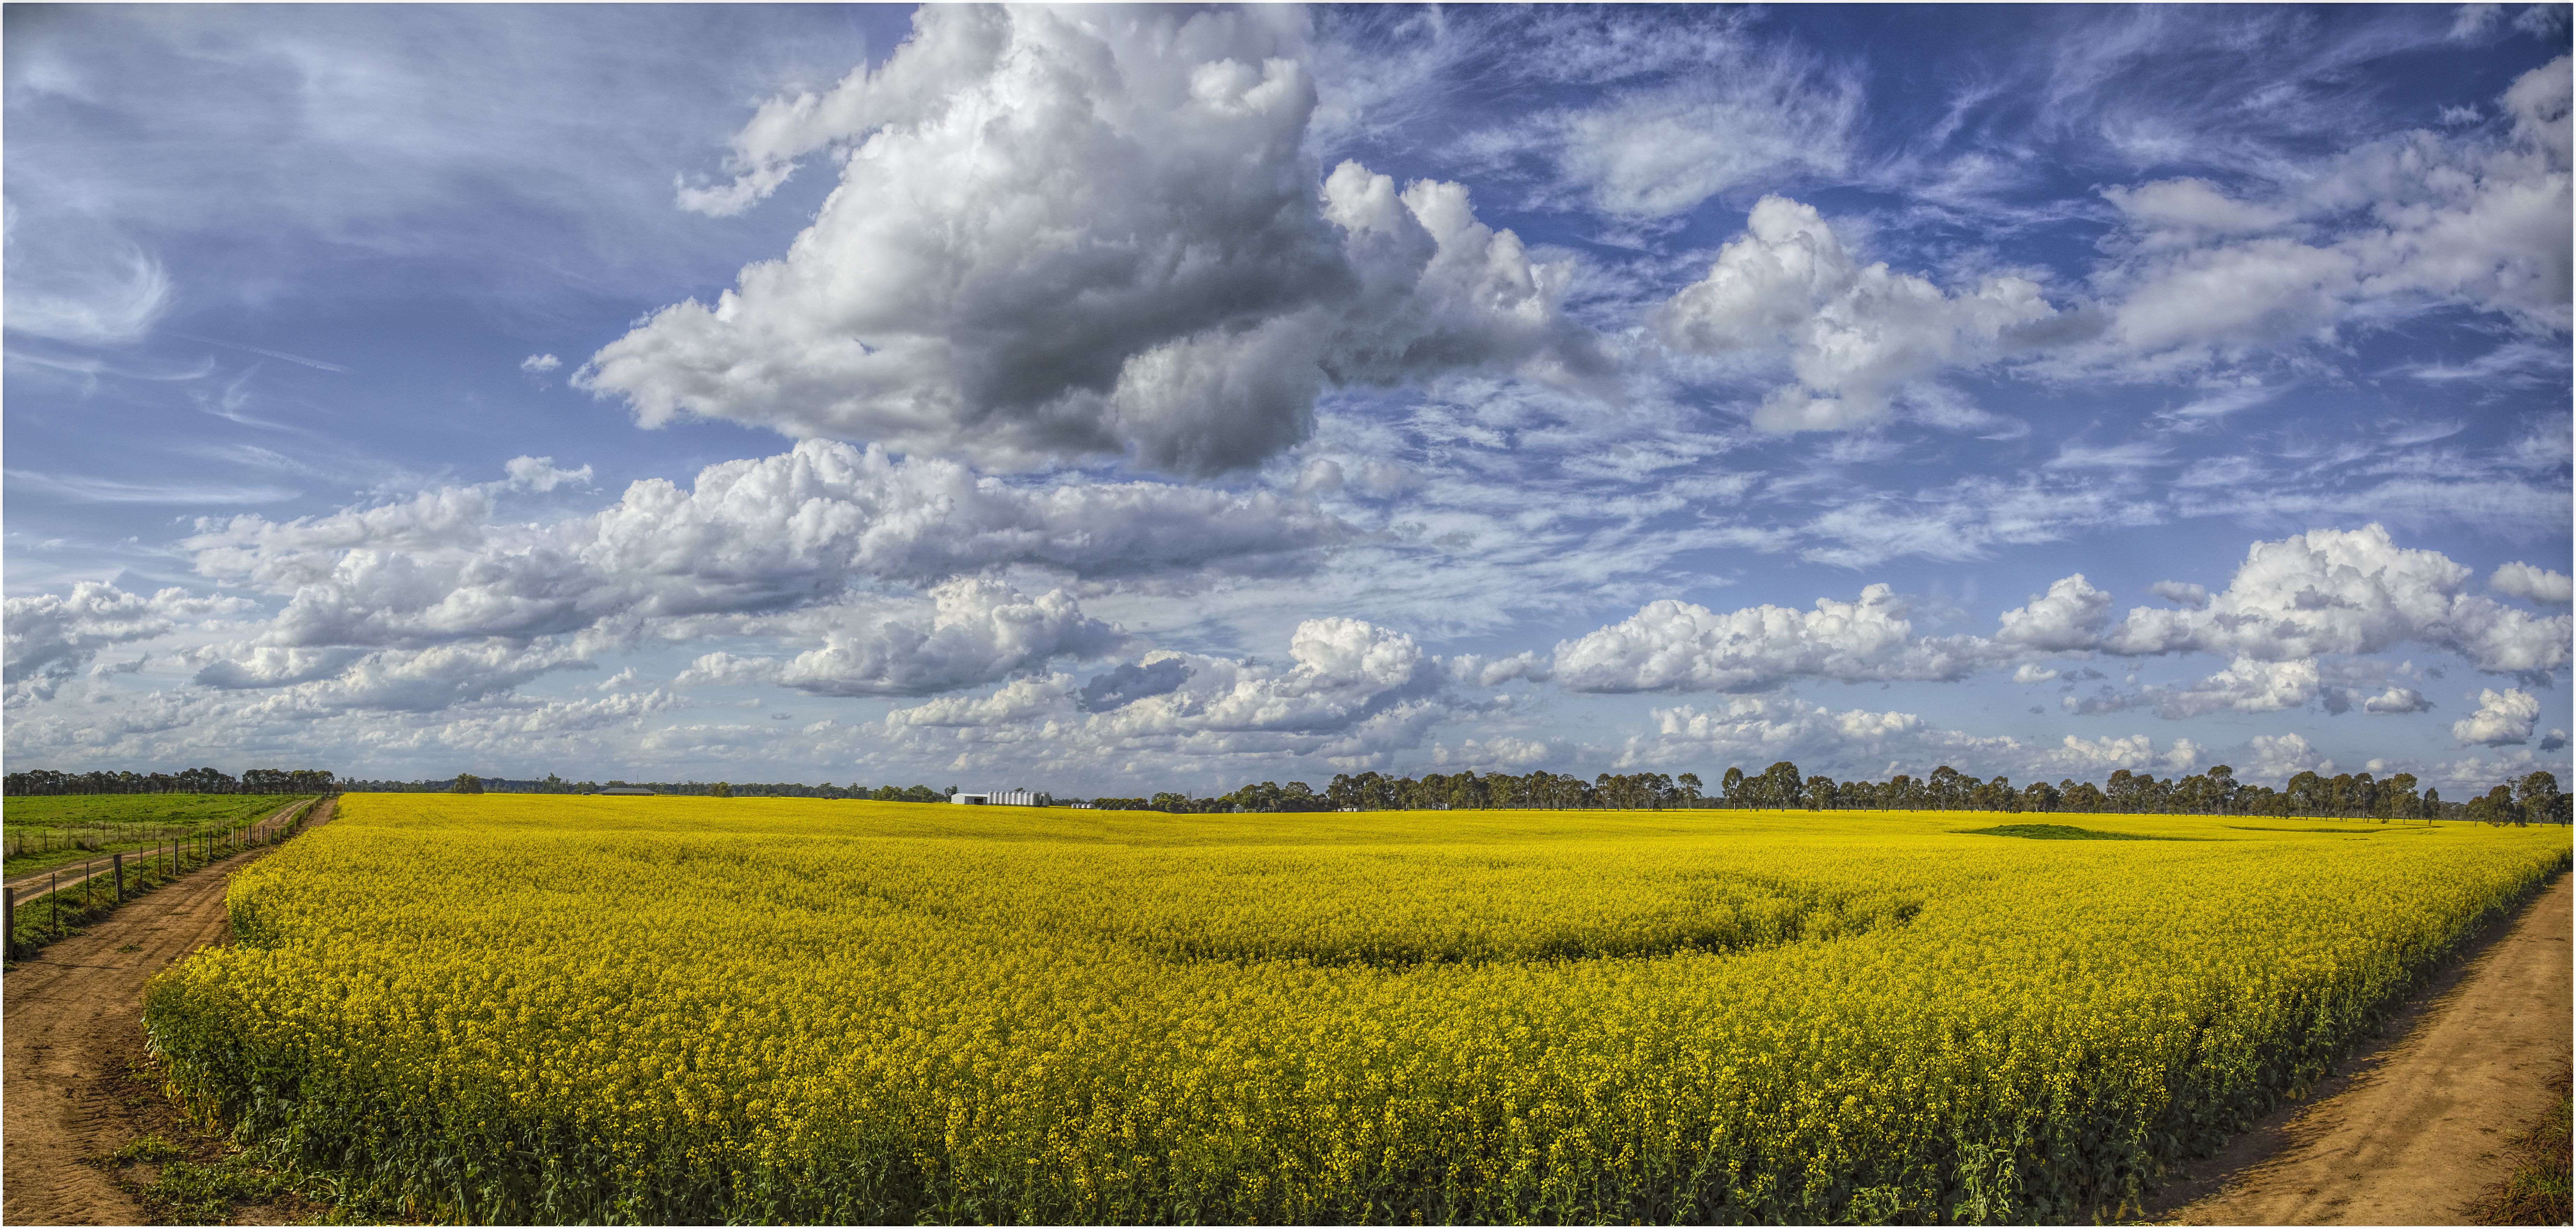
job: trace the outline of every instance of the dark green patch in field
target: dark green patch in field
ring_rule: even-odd
[[[2192,838],[2163,837],[2094,830],[2054,824],[2013,824],[1973,830],[1968,830],[1967,834],[1991,835],[2040,840],[2187,840]]]

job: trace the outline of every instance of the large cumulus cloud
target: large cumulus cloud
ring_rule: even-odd
[[[1724,613],[1669,598],[1649,603],[1629,618],[1559,644],[1546,669],[1533,662],[1478,663],[1490,683],[1509,677],[1553,677],[1569,691],[1763,692],[1806,680],[1851,682],[1960,679],[1982,670],[2017,665],[2016,681],[2031,683],[2059,677],[2029,661],[2034,654],[2121,657],[2206,654],[2228,659],[2224,669],[2194,682],[2064,698],[2070,711],[2098,714],[2148,706],[2176,719],[2217,711],[2276,712],[2322,702],[2331,712],[2346,711],[2360,682],[2384,689],[2362,703],[2369,713],[2406,714],[2430,707],[2418,692],[2378,677],[2360,659],[2412,645],[2454,653],[2479,670],[2543,683],[2569,663],[2571,617],[2534,614],[2466,590],[2473,572],[2437,551],[2399,547],[2381,525],[2351,530],[2321,529],[2252,545],[2225,591],[2164,584],[2153,591],[2193,599],[2186,608],[2136,607],[2114,621],[2114,596],[2075,573],[2000,616],[1993,636],[1920,634],[1905,604],[1887,585],[1869,585],[1856,603],[1821,598],[1811,612],[1764,604]],[[2506,571],[2502,587],[2533,586],[2548,597],[2548,580]]]
[[[776,611],[837,600],[856,583],[927,585],[992,568],[1021,567],[1091,579],[1301,572],[1349,531],[1299,498],[1139,482],[1099,483],[1070,479],[1026,487],[980,477],[954,461],[892,459],[881,449],[810,440],[783,454],[709,466],[691,488],[657,479],[636,482],[615,502],[590,514],[535,525],[502,517],[489,487],[446,488],[405,501],[282,522],[250,514],[208,523],[184,543],[208,578],[293,596],[262,637],[275,647],[415,647],[482,637],[528,638],[581,631],[621,615],[656,618]]]
[[[2097,778],[2117,768],[2187,773],[2208,756],[2206,750],[2187,738],[2172,739],[2161,752],[2149,735],[2064,736],[2054,743],[2001,736],[1980,736],[1942,727],[1910,712],[1854,708],[1840,711],[1791,696],[1736,696],[1712,706],[1683,705],[1652,710],[1653,729],[1628,740],[1616,763],[1625,769],[1676,764],[1735,765],[1755,773],[1771,762],[1788,759],[1808,769],[1882,778],[1901,771],[1919,776],[1944,763],[1982,774],[2006,772],[2025,778]]]
[[[1633,616],[1556,646],[1554,674],[1561,686],[1580,692],[1696,691],[1741,692],[1771,690],[1793,679],[1818,678],[1845,681],[1961,678],[1978,665],[1973,644],[1915,636],[1904,604],[1886,584],[1867,586],[1855,603],[1820,598],[1810,612],[1765,604],[1720,614],[1696,604],[1667,599],[1650,603]]]
[[[2502,690],[2482,689],[2478,709],[2468,717],[2451,725],[2453,736],[2463,743],[2489,746],[2516,745],[2528,742],[2541,711],[2538,698],[2515,687]]]
[[[647,426],[689,414],[1010,464],[1121,453],[1165,471],[1203,475],[1252,465],[1307,436],[1316,396],[1329,385],[1387,386],[1463,370],[1581,378],[1603,369],[1590,337],[1561,314],[1569,268],[1533,259],[1514,235],[1479,224],[1460,186],[1426,181],[1403,189],[1348,162],[1326,180],[1304,137],[1317,101],[1297,20],[1268,11],[1056,10],[929,6],[917,14],[915,34],[880,70],[855,72],[829,94],[771,102],[736,140],[733,184],[684,190],[683,203],[717,212],[748,206],[819,149],[846,151],[841,184],[783,258],[751,265],[712,306],[692,300],[666,308],[593,356],[575,382],[627,401]]]
[[[1122,648],[1129,639],[1115,627],[1084,615],[1075,599],[1060,589],[1032,598],[1001,584],[965,577],[933,587],[929,618],[892,617],[826,631],[824,644],[787,660],[747,659],[723,652],[703,656],[681,682],[765,680],[820,696],[925,696],[989,683],[1036,668],[1056,658],[1092,659]]]
[[[1099,584],[1196,585],[1224,577],[1295,575],[1311,568],[1351,531],[1302,497],[1071,477],[1017,486],[940,459],[896,460],[881,449],[810,440],[783,454],[709,466],[692,486],[641,480],[598,511],[533,522],[504,514],[514,493],[547,491],[586,474],[531,460],[502,482],[441,488],[407,499],[281,522],[254,515],[204,522],[184,543],[207,578],[287,597],[283,609],[247,638],[193,650],[198,684],[228,691],[280,690],[297,712],[353,707],[414,711],[489,700],[547,672],[584,666],[599,652],[632,648],[639,638],[705,635],[710,620],[791,620],[787,658],[706,657],[699,679],[755,677],[823,695],[923,695],[991,682],[1061,657],[1096,658],[1126,643],[1115,627],[1090,618],[1060,589],[1031,599],[983,574],[1017,570]],[[868,619],[868,605],[909,589],[931,592],[928,618]],[[168,630],[149,619],[115,635],[131,640]]]
[[[1312,757],[1320,769],[1384,764],[1387,755],[1421,746],[1428,732],[1487,703],[1456,693],[1447,663],[1423,651],[1411,637],[1360,620],[1332,617],[1302,621],[1290,635],[1287,664],[1161,650],[1146,654],[1135,667],[1110,671],[1086,684],[1068,674],[1022,677],[986,694],[945,696],[892,712],[883,723],[887,738],[918,752],[952,752],[959,768],[1007,763],[1091,772],[1105,765],[1217,766],[1258,757]]]
[[[2568,664],[2570,623],[2566,616],[2539,617],[2465,590],[2473,572],[2435,550],[2400,548],[2383,526],[2373,523],[2351,531],[2324,529],[2252,545],[2228,587],[2199,609],[2135,609],[2101,636],[2098,648],[2124,657],[2201,651],[2272,663],[2312,660],[2320,656],[2377,653],[2412,643],[2455,652],[2484,672],[2545,674]]]
[[[256,609],[255,604],[236,598],[193,597],[179,588],[166,588],[148,597],[123,590],[110,583],[83,580],[68,595],[42,594],[9,598],[0,604],[5,623],[5,685],[12,704],[50,698],[103,650],[115,645],[155,639],[173,631],[172,617],[246,613]]]

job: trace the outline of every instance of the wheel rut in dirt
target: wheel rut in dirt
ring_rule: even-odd
[[[2185,1224],[2460,1224],[2470,1204],[2511,1171],[2507,1141],[2552,1109],[2576,1043],[2571,1007],[2572,876],[2562,873],[2499,933],[2393,1020],[2386,1040],[2349,1060],[2308,1100],[2277,1112],[2171,1186],[2150,1212],[2159,1220]]]
[[[85,930],[14,964],[0,984],[0,1221],[9,1224],[131,1224],[143,1222],[146,1211],[85,1160],[123,1145],[125,1114],[116,1092],[122,1067],[140,1051],[141,991],[154,974],[201,948],[225,940],[225,894],[231,874],[267,852],[261,848],[225,860],[130,902]],[[329,819],[328,801],[313,822]]]

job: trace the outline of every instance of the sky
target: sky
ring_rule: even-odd
[[[1951,767],[2020,782],[2210,768],[2275,786],[2298,771],[2412,773],[2452,797],[2570,760],[2570,34],[2569,7],[929,8],[806,6],[11,6],[5,9],[5,358],[0,447],[8,769],[327,768],[349,778],[540,777],[921,784],[1116,796],[1378,772],[1756,772],[1778,759],[1847,779]]]

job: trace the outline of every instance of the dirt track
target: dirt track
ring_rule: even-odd
[[[88,928],[15,965],[5,976],[5,1015],[0,1017],[0,1221],[9,1224],[135,1224],[144,1221],[144,1211],[82,1159],[126,1143],[110,1084],[118,1066],[140,1051],[141,991],[152,974],[225,935],[224,897],[230,874],[266,851],[240,854],[142,897]]]
[[[2576,1041],[2571,1015],[2571,878],[2562,874],[2505,932],[2391,1026],[2392,1040],[2357,1057],[2311,1101],[2256,1127],[2222,1153],[2182,1194],[2199,1197],[2166,1216],[2183,1224],[2461,1224],[2465,1206],[2511,1170],[2502,1144],[2552,1108]]]

